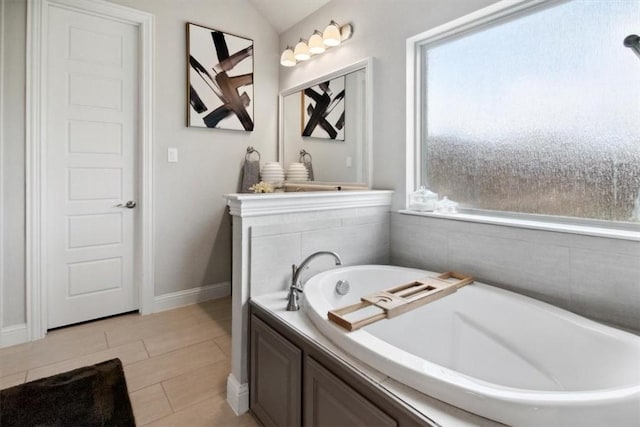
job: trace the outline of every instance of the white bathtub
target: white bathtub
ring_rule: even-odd
[[[451,295],[390,320],[382,320],[353,332],[348,332],[327,320],[327,311],[357,302],[361,296],[436,273],[399,267],[371,265],[339,268],[313,276],[304,287],[305,311],[322,333],[344,350],[385,374],[428,395],[482,416],[516,426],[640,426],[640,337],[592,321],[542,302],[477,282]],[[337,280],[349,280],[352,289],[342,297],[334,291]]]

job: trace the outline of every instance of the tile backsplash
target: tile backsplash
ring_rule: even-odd
[[[521,293],[553,304],[590,318],[640,332],[640,242],[547,231],[535,230],[393,213],[391,217],[391,264],[440,271],[455,270],[473,275],[477,280]]]
[[[328,215],[291,216],[278,223],[252,226],[250,238],[250,279],[251,295],[256,296],[286,289],[290,284],[292,264],[298,264],[311,253],[322,250],[337,251],[346,265],[369,264],[389,264],[426,269],[439,272],[453,270],[473,275],[477,280],[533,297],[593,319],[640,332],[640,242],[572,234],[391,213],[385,208],[366,208],[357,210],[346,210]],[[322,257],[313,261],[303,276],[303,281],[318,272],[335,267],[331,257]]]
[[[362,208],[337,211],[323,219],[318,219],[318,214],[308,215],[308,221],[302,216],[291,217],[292,221],[276,224],[251,226],[250,243],[250,279],[251,297],[287,289],[290,284],[292,264],[300,264],[304,258],[317,251],[329,250],[337,252],[341,257],[345,265],[372,264],[388,264],[390,251],[390,215],[387,207],[381,208]],[[320,257],[313,261],[302,277],[303,281],[321,271],[335,267],[332,257]]]

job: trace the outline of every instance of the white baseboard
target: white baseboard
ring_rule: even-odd
[[[166,294],[154,297],[154,312],[158,312],[183,306],[220,298],[230,295],[231,290],[231,286],[230,282],[223,282],[214,284]]]
[[[0,347],[5,347],[18,344],[24,343],[29,341],[27,325],[25,324],[19,324],[2,328],[0,331]]]
[[[241,384],[232,373],[228,375],[227,384],[227,402],[236,415],[241,415],[249,410],[249,388],[248,383]]]
[[[159,296],[154,298],[154,312],[164,311],[182,306],[224,297],[229,295],[231,287],[230,282],[223,282],[215,284],[172,293]],[[28,329],[26,324],[19,324],[6,327],[0,329],[0,348],[23,343],[28,342],[29,338]]]

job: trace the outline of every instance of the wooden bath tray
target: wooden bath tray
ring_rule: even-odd
[[[382,319],[392,318],[453,293],[465,285],[473,283],[473,277],[454,272],[445,272],[436,277],[428,277],[384,290],[362,297],[361,302],[334,310],[328,311],[328,318],[343,328],[352,331]],[[345,318],[344,316],[372,306],[378,307],[384,311],[352,321]]]

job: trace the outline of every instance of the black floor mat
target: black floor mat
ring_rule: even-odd
[[[25,426],[57,426],[64,427],[97,426],[135,426],[135,421],[128,393],[122,365],[118,358],[16,386],[0,391],[0,427]]]

